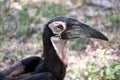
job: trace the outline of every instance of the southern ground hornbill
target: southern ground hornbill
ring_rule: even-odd
[[[66,72],[67,63],[68,55],[68,41],[69,39],[83,37],[96,38],[104,40],[108,40],[103,34],[95,29],[84,23],[78,21],[78,20],[70,18],[62,17],[57,17],[57,18],[50,20],[45,26],[43,33],[43,54],[41,58],[36,56],[27,58],[5,69],[0,72],[0,80],[63,80],[65,76]]]

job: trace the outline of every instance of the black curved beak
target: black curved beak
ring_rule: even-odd
[[[61,37],[62,39],[66,39],[77,38],[82,37],[95,38],[104,40],[108,41],[108,38],[103,34],[99,31],[95,29],[84,23],[82,23],[78,21],[76,22],[72,25],[67,27],[67,29],[61,33]]]

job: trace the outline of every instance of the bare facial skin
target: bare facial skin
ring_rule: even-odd
[[[67,40],[63,40],[58,37],[51,37],[51,40],[54,47],[56,51],[58,56],[64,63],[65,64],[67,64],[68,58],[68,54],[69,50],[68,45],[68,41]]]
[[[67,64],[67,61],[68,57],[67,59],[69,49],[68,48],[68,40],[64,40],[60,39],[60,36],[62,32],[66,29],[66,25],[65,22],[60,21],[56,21],[54,22],[50,24],[49,23],[49,27],[53,32],[53,33],[57,35],[52,37],[51,36],[51,41],[56,51],[58,56],[64,63],[65,64]]]

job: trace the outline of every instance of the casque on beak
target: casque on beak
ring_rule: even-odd
[[[67,29],[61,33],[61,39],[69,39],[82,37],[95,38],[104,40],[108,41],[108,38],[103,34],[99,31],[84,23],[78,21],[74,21],[76,22],[72,25],[67,27]]]

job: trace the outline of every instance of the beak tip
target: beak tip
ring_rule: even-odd
[[[91,37],[94,38],[101,39],[102,40],[109,41],[107,37],[102,33],[100,31],[94,30],[93,31],[91,34]]]
[[[102,40],[108,41],[110,40],[106,37]]]
[[[101,34],[101,35],[94,37],[96,38],[107,41],[109,41],[107,37],[105,35]]]

